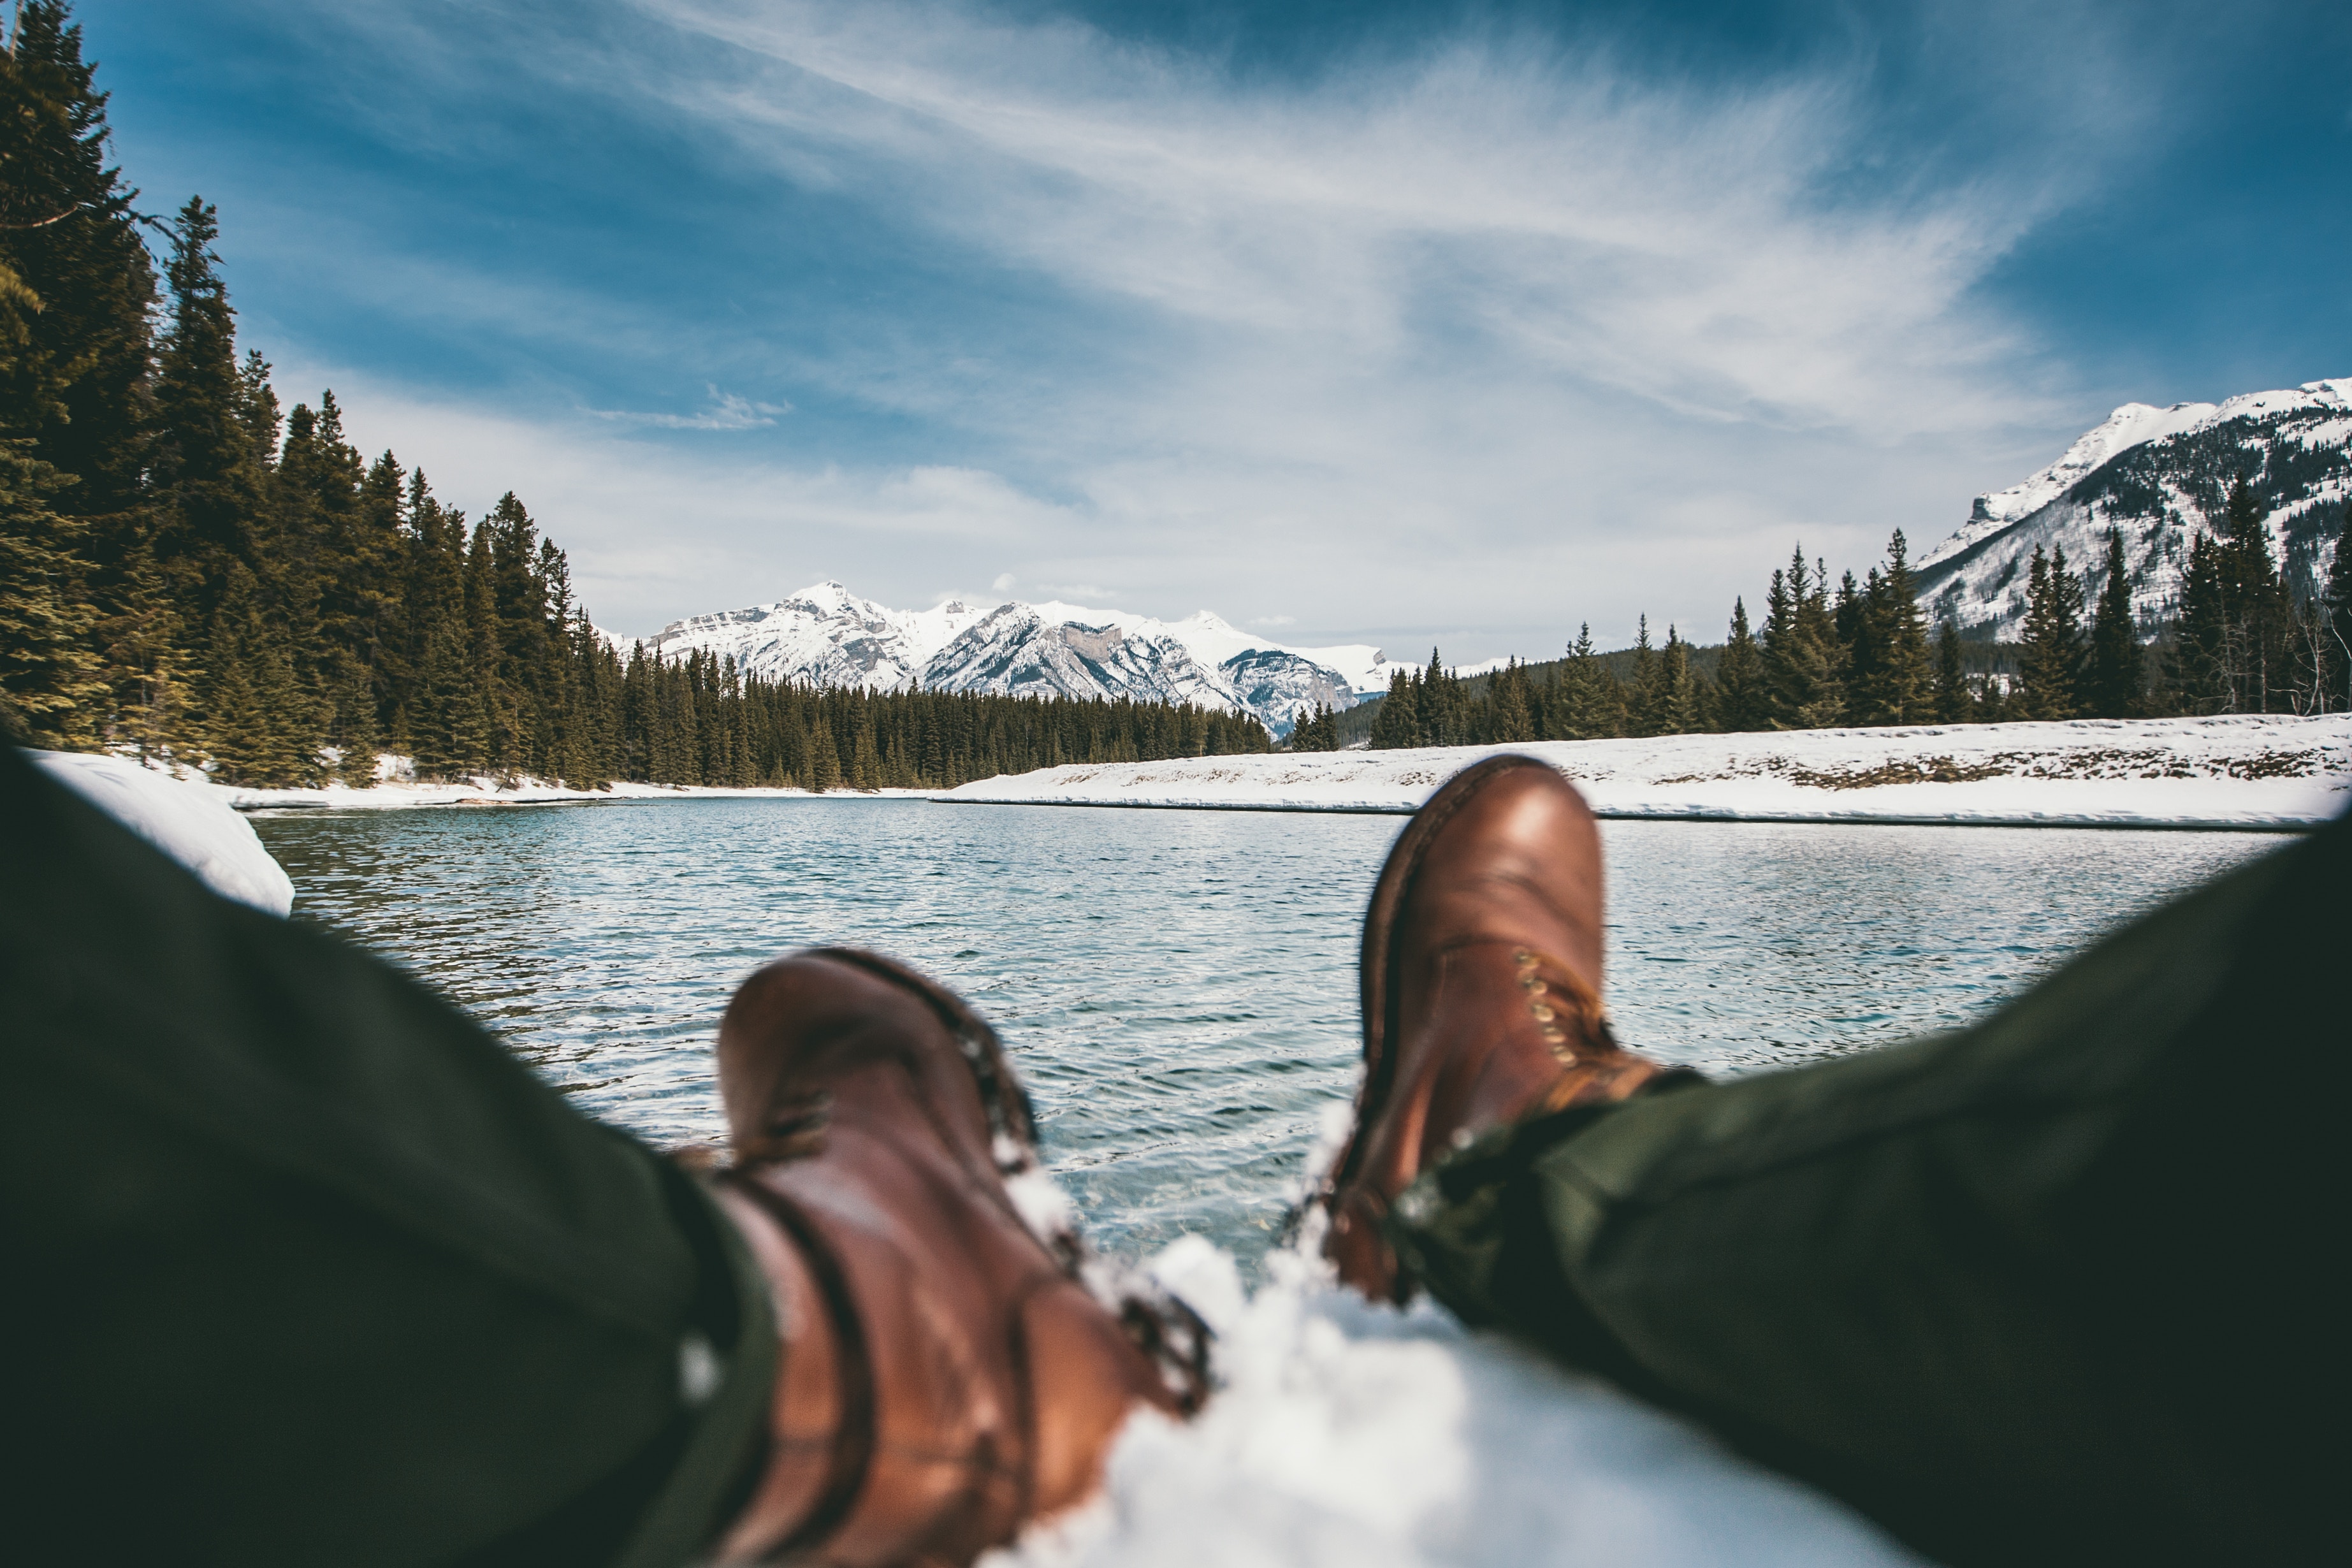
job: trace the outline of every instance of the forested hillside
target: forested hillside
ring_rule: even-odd
[[[120,748],[205,766],[221,782],[264,785],[374,782],[379,750],[408,757],[425,776],[530,775],[589,788],[618,777],[661,783],[937,787],[1066,760],[1135,760],[1267,748],[1256,721],[1177,704],[1046,701],[922,693],[881,697],[740,679],[730,660],[625,658],[592,629],[562,552],[510,492],[477,520],[436,499],[424,469],[354,449],[332,395],[283,410],[259,353],[238,350],[236,316],[215,249],[218,213],[193,196],[165,223],[146,215],[110,157],[106,107],[66,5],[31,0],[0,62],[0,718],[11,738],[55,749]]]

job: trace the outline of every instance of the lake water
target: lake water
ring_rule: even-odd
[[[1038,1104],[1045,1152],[1105,1251],[1133,1256],[1197,1231],[1254,1265],[1278,1229],[1327,1108],[1351,1096],[1358,1058],[1354,965],[1361,907],[1401,817],[936,805],[919,801],[831,798],[262,815],[255,826],[296,882],[298,918],[322,922],[415,971],[472,1011],[584,1110],[662,1146],[721,1135],[709,1047],[732,985],[760,961],[801,945],[852,942],[892,952],[959,986],[996,1023]],[[2281,841],[2257,835],[1621,822],[1604,825],[1612,880],[1610,1002],[1623,1040],[1669,1061],[1727,1075],[1840,1054],[1971,1020],[2128,914]]]

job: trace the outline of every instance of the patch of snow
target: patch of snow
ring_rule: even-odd
[[[526,777],[505,782],[488,776],[452,782],[417,783],[403,770],[407,760],[387,755],[379,762],[378,775],[389,781],[366,789],[340,784],[309,787],[263,788],[205,784],[198,786],[237,811],[316,809],[477,808],[630,804],[700,799],[746,798],[841,800],[929,799],[929,792],[897,789],[860,792],[844,787],[820,794],[797,788],[688,786],[617,781],[599,791],[578,790]]]
[[[932,798],[951,803],[1411,813],[1452,773],[1483,756],[1508,751],[1532,754],[1560,769],[1602,816],[1738,820],[2279,829],[2317,826],[2352,804],[2352,715],[2321,717],[2256,716],[1836,730],[1366,752],[1204,757],[1140,763],[1076,764],[972,783]]]
[[[35,752],[28,753],[46,773],[101,808],[198,876],[216,893],[282,917],[290,911],[295,891],[289,878],[262,845],[253,827],[208,785],[183,782],[131,758],[92,753]]]
[[[1612,1568],[1678,1568],[1727,1563],[1890,1568],[1919,1561],[1861,1517],[1805,1486],[1741,1460],[1702,1431],[1492,1334],[1475,1334],[1425,1299],[1406,1311],[1370,1304],[1335,1285],[1326,1265],[1301,1251],[1273,1254],[1261,1289],[1245,1292],[1232,1259],[1201,1237],[1185,1237],[1151,1260],[1150,1272],[1213,1326],[1218,1392],[1188,1425],[1139,1413],[1116,1441],[1099,1499],[982,1561],[995,1568],[1190,1568],[1198,1563],[1370,1568],[1429,1564],[1605,1564]]]

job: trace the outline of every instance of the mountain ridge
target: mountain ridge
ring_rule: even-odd
[[[910,686],[955,691],[1190,702],[1254,714],[1277,735],[1287,732],[1300,706],[1344,709],[1387,686],[1391,666],[1381,649],[1365,644],[1298,648],[1242,632],[1205,608],[1177,622],[1054,601],[980,605],[951,598],[926,611],[898,611],[857,595],[830,578],[772,603],[687,617],[642,640],[604,635],[622,650],[640,641],[653,656],[672,660],[698,651],[733,658],[740,671],[767,679],[892,691]]]
[[[1968,521],[1915,563],[1918,603],[1931,619],[1950,618],[1971,637],[2012,639],[2024,615],[2027,566],[2033,548],[2062,549],[2095,595],[2110,528],[2122,534],[2136,618],[2145,633],[2176,617],[2190,545],[2219,525],[2230,484],[2243,476],[2273,533],[2273,555],[2283,576],[2298,594],[2316,592],[2352,481],[2352,378],[2329,378],[2290,388],[2239,395],[2217,404],[2125,405],[2074,441],[2058,459],[2014,487],[1977,497]]]

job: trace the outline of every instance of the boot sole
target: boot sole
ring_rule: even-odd
[[[1537,758],[1509,752],[1484,760],[1454,775],[1417,811],[1393,847],[1375,883],[1365,921],[1360,959],[1360,997],[1365,1071],[1349,1141],[1311,1203],[1334,1212],[1339,1195],[1357,1179],[1367,1131],[1384,1112],[1393,1085],[1394,1061],[1387,1047],[1394,1021],[1389,1015],[1394,1000],[1392,939],[1395,924],[1429,846],[1455,814],[1491,782],[1529,767],[1557,777],[1557,771]]]

